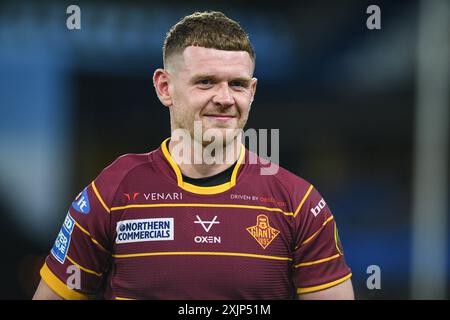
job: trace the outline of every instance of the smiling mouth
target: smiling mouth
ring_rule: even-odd
[[[203,116],[216,120],[225,121],[236,118],[234,117],[236,116],[228,115],[220,115],[208,114]]]

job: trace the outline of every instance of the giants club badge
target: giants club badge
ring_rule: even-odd
[[[280,231],[274,228],[270,227],[269,220],[267,216],[263,214],[257,216],[256,225],[246,228],[246,229],[255,240],[260,244],[263,249],[266,249],[269,244],[276,238]]]

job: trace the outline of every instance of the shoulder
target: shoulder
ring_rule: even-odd
[[[312,184],[308,181],[277,164],[269,161],[261,157],[250,151],[249,150],[247,160],[250,168],[249,173],[254,181],[256,180],[262,183],[280,187],[293,198],[294,203],[296,199],[301,198],[312,188]]]
[[[292,210],[294,221],[297,216],[299,216],[296,221],[302,221],[302,228],[307,229],[316,230],[331,220],[332,213],[331,210],[321,194],[313,184],[301,177],[280,166],[259,157],[257,163],[250,164],[249,174],[253,185],[259,186],[265,186],[266,189],[276,197],[284,199],[290,203],[290,210]],[[264,170],[264,168],[270,168],[270,170]]]
[[[144,165],[151,162],[152,154],[154,152],[149,152],[151,153],[135,154],[131,153],[122,155],[117,158],[109,165],[103,169],[100,175],[107,176],[112,179],[120,179],[134,169],[139,166]]]
[[[117,158],[109,165],[102,170],[92,183],[100,194],[106,203],[111,203],[118,188],[130,173],[140,168],[147,166],[151,166],[154,153],[154,151],[141,154],[128,154],[122,155]]]

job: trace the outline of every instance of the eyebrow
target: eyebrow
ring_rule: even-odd
[[[190,82],[195,83],[200,80],[202,79],[206,79],[217,80],[217,77],[211,74],[196,74],[198,75],[194,75],[191,79]],[[229,80],[230,81],[239,81],[244,83],[249,84],[251,80],[251,78],[243,77],[235,77]]]

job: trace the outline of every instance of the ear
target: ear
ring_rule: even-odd
[[[167,107],[170,107],[173,103],[169,88],[170,82],[170,77],[167,71],[163,69],[159,68],[154,72],[153,79],[153,83],[157,95],[162,104]]]
[[[251,90],[251,102],[253,102],[256,91],[257,83],[257,78],[252,78],[250,86]]]

